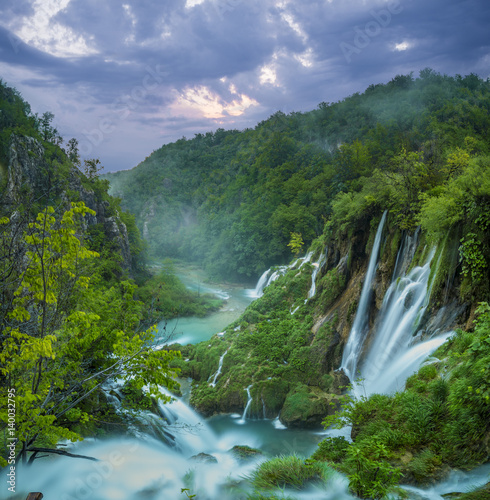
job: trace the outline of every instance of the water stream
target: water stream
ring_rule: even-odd
[[[181,267],[176,274],[189,289],[203,293],[210,293],[226,301],[224,305],[219,311],[212,313],[204,318],[200,317],[185,317],[162,321],[158,326],[157,342],[166,343],[176,342],[183,345],[190,344],[195,344],[208,339],[213,335],[223,330],[227,326],[240,317],[244,310],[255,298],[254,289],[250,289],[238,284],[209,284],[204,282],[204,274],[193,268],[192,273]]]

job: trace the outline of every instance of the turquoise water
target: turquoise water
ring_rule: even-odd
[[[197,317],[184,317],[160,322],[158,328],[157,343],[167,343],[194,344],[210,339],[213,335],[222,331],[231,323],[239,318],[248,305],[254,300],[253,290],[240,284],[214,284],[206,283],[204,272],[198,268],[191,268],[179,267],[176,274],[189,289],[203,293],[210,293],[226,301],[223,307],[218,311],[203,318]]]

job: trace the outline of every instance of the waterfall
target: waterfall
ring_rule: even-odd
[[[367,376],[364,382],[354,385],[354,392],[357,396],[378,393],[386,394],[401,390],[403,390],[406,379],[411,375],[416,372],[425,360],[428,365],[432,360],[427,360],[428,356],[444,343],[455,332],[451,331],[426,341],[417,343],[410,347],[405,351],[401,353],[389,363],[387,363],[385,367],[377,377],[371,378]]]
[[[377,378],[386,368],[388,363],[409,347],[413,334],[418,326],[427,306],[428,300],[428,281],[430,273],[430,263],[434,254],[434,250],[432,250],[424,266],[412,269],[409,274],[393,281],[387,291],[379,315],[379,319],[373,335],[373,340],[363,363],[362,375],[371,380]]]
[[[299,271],[305,264],[310,262],[315,252],[311,251],[306,254],[305,257],[296,259],[292,264],[285,266],[274,266],[274,268],[270,268],[261,275],[254,290],[250,295],[251,297],[258,298],[262,296],[264,292],[264,289],[281,276],[285,275],[289,269],[294,269],[300,261],[298,269]],[[314,276],[312,278],[312,289],[313,289],[311,297],[309,294],[308,298],[313,297],[316,289],[315,282],[316,275],[326,260],[326,254],[325,257],[321,257],[320,262],[312,264],[315,268],[313,272]]]
[[[325,253],[322,253],[318,262],[313,264],[314,268],[312,274],[312,283],[306,300],[305,301],[306,304],[307,300],[313,298],[316,292],[316,277],[318,273],[321,269],[325,263],[327,259],[327,250],[325,250]]]
[[[374,393],[386,393],[401,389],[406,378],[417,370],[421,362],[443,343],[454,332],[449,332],[421,343],[420,336],[416,335],[429,301],[431,287],[429,281],[431,262],[435,253],[434,248],[430,253],[424,265],[415,267],[407,274],[394,280],[387,291],[372,336],[373,340],[363,361],[361,369],[362,383],[354,385],[354,393],[368,395]]]
[[[200,416],[179,398],[172,396],[174,399],[170,403],[162,404],[161,401],[158,405],[159,413],[163,420],[160,425],[161,425],[166,434],[171,434],[173,438],[173,447],[182,453],[187,454],[191,454],[196,452],[211,451],[215,448],[216,436],[209,426],[204,422]],[[171,395],[166,389],[161,388],[167,395]]]
[[[264,288],[266,287],[269,273],[270,273],[271,269],[267,269],[261,276],[258,281],[252,296],[257,297],[258,297],[262,296]]]
[[[252,397],[250,393],[250,388],[251,388],[253,384],[250,384],[246,389],[247,394],[248,398],[243,414],[241,418],[241,419],[237,422],[241,424],[245,423],[247,413],[252,402]]]
[[[348,341],[344,349],[341,367],[352,382],[356,375],[358,361],[362,350],[368,326],[369,308],[372,291],[372,282],[374,278],[376,269],[382,233],[387,214],[385,210],[378,227],[365,278],[356,315],[350,332]]]
[[[212,381],[210,384],[210,386],[215,387],[218,376],[221,374],[223,362],[224,358],[227,353],[229,349],[230,348],[228,348],[219,359],[219,363],[217,372],[215,373]]]

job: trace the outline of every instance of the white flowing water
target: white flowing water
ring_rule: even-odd
[[[344,349],[341,367],[349,378],[350,380],[354,380],[357,375],[357,366],[364,344],[364,342],[369,325],[369,314],[368,314],[372,292],[372,284],[377,267],[377,263],[383,228],[386,220],[387,212],[385,211],[382,217],[377,230],[373,247],[370,257],[368,267],[364,281],[357,311],[349,336],[348,341]]]
[[[380,392],[382,387],[390,391],[386,374],[388,370],[404,367],[399,360],[402,356],[405,363],[411,364],[409,354],[418,357],[421,351],[420,345],[415,351],[410,349],[414,342],[418,340],[414,336],[428,304],[430,265],[436,250],[432,250],[424,266],[414,268],[406,275],[393,281],[385,295],[381,309],[372,334],[372,341],[367,353],[362,362],[361,373],[363,390],[368,394],[375,392]],[[396,378],[391,380],[393,387],[399,386],[395,380],[405,380],[400,375]],[[433,344],[424,342],[428,355]]]
[[[245,500],[249,491],[243,480],[265,456],[261,456],[249,463],[240,462],[228,451],[235,445],[246,445],[260,449],[269,456],[294,453],[306,457],[312,453],[323,436],[306,430],[292,430],[276,427],[273,420],[262,419],[258,420],[247,419],[240,425],[246,415],[220,415],[204,420],[179,398],[172,402],[159,407],[161,418],[153,415],[153,425],[159,422],[163,432],[173,438],[164,443],[142,432],[137,433],[136,437],[99,440],[89,439],[81,443],[69,444],[66,449],[74,453],[97,458],[97,462],[82,459],[54,457],[36,460],[30,468],[18,466],[17,471],[17,500],[24,500],[29,491],[42,491],[45,499],[68,500],[140,500],[144,498],[152,500],[177,500],[187,498],[181,492],[181,488],[188,488],[202,500]],[[343,492],[345,496],[327,496],[310,498],[339,499],[349,499],[345,479],[337,477],[331,481],[336,491]],[[215,458],[216,463],[199,461],[197,455],[204,453]],[[230,490],[224,487],[231,484],[239,485]]]
[[[220,358],[217,372],[214,374],[212,382],[211,381],[210,386],[215,387],[218,376],[221,374],[224,358],[228,351],[228,349],[227,349]]]
[[[238,422],[239,424],[243,424],[245,423],[247,414],[249,409],[252,402],[252,397],[250,393],[250,390],[253,384],[250,384],[246,389],[248,399],[242,416],[240,420]]]
[[[270,268],[263,273],[259,279],[255,288],[250,294],[249,296],[253,298],[258,298],[262,296],[265,288],[275,281],[281,276],[285,275],[288,270],[296,267],[299,261],[300,263],[298,270],[300,270],[302,266],[311,261],[313,256],[314,252],[308,252],[305,257],[296,259],[292,264],[285,266],[275,266],[272,268]]]
[[[433,361],[428,357],[450,337],[455,333],[452,331],[426,341],[417,343],[407,349],[392,360],[385,367],[378,375],[371,378],[367,377],[359,383],[353,383],[353,392],[358,397],[363,395],[367,396],[374,393],[383,394],[387,394],[402,390],[408,377],[416,372],[425,361],[425,365]]]
[[[314,268],[312,274],[312,283],[310,289],[308,293],[307,299],[305,299],[305,304],[309,298],[310,299],[314,297],[316,292],[316,278],[319,271],[321,270],[327,259],[327,250],[325,250],[325,253],[322,253],[318,262],[314,263],[313,264]]]
[[[409,494],[409,498],[415,498],[418,500],[447,500],[448,494],[458,492],[467,492],[483,486],[489,482],[490,478],[490,462],[468,472],[457,470],[452,470],[447,479],[429,488],[419,488],[411,486],[405,486],[403,487]],[[487,498],[482,495],[481,499]],[[411,492],[413,496],[410,496]]]

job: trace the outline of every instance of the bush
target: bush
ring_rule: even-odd
[[[323,440],[318,444],[318,448],[311,457],[312,459],[320,461],[327,461],[337,463],[341,462],[346,456],[349,445],[348,441],[342,436],[340,437],[328,437]]]
[[[374,441],[363,442],[361,446],[351,445],[347,451],[347,456],[343,466],[344,470],[348,471],[349,485],[352,492],[361,498],[380,499],[384,497],[393,488],[397,485],[402,475],[401,471],[383,459],[387,457],[388,453],[385,447],[381,444]]]

